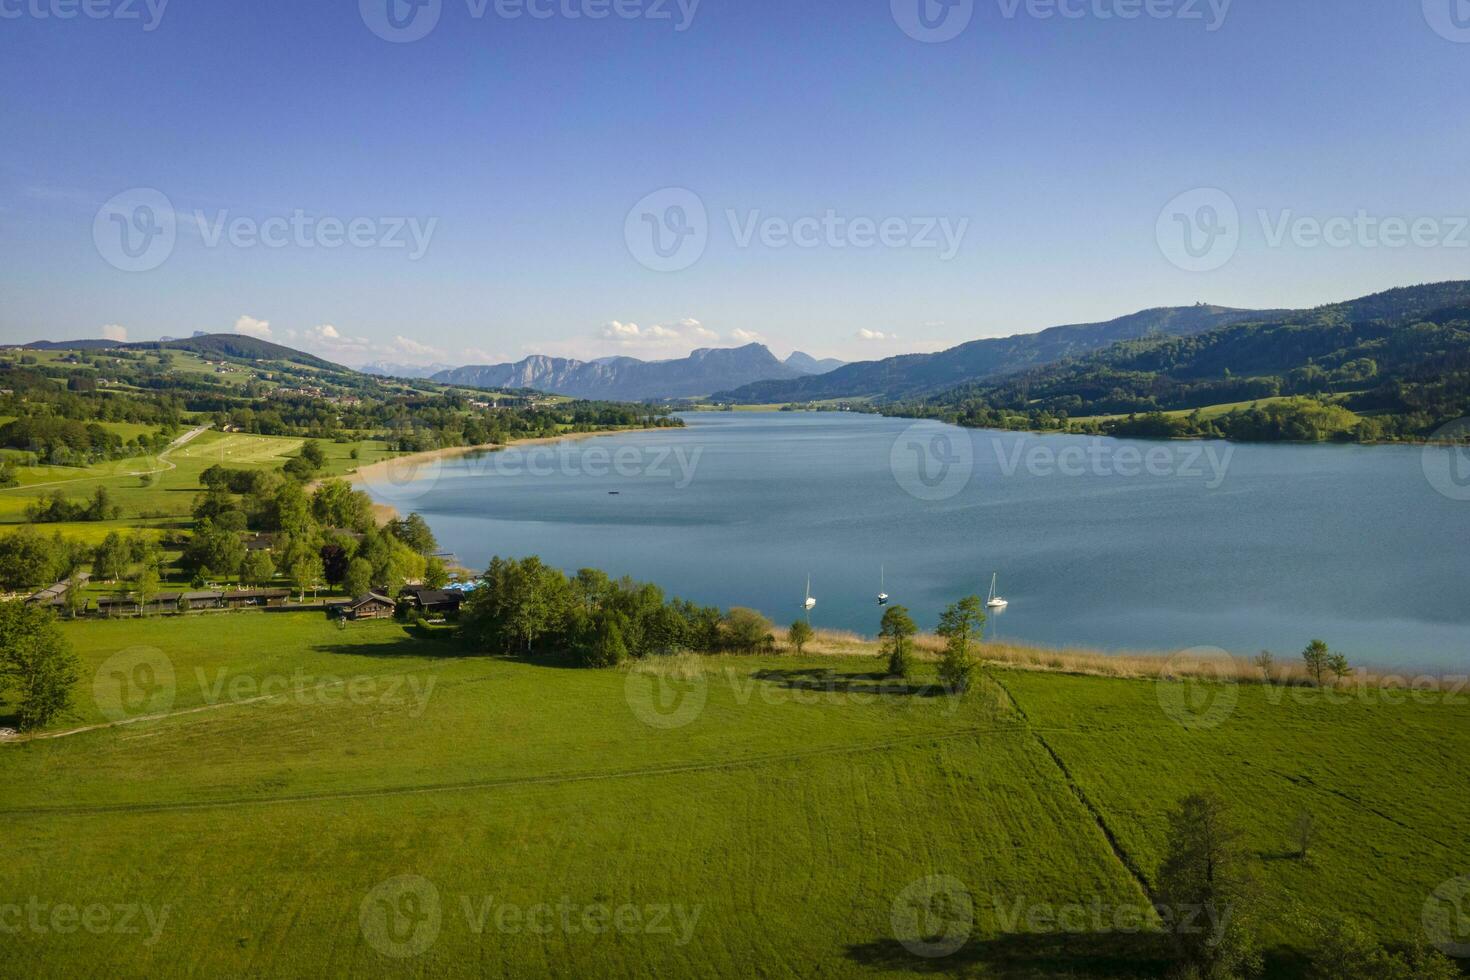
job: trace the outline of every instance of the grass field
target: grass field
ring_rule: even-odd
[[[677,658],[652,674],[460,656],[452,643],[413,638],[392,622],[335,625],[309,614],[243,614],[65,625],[86,666],[78,716],[52,728],[88,730],[0,747],[0,817],[7,829],[0,904],[108,907],[114,918],[88,929],[0,931],[0,960],[14,976],[281,975],[810,975],[1157,976],[1164,968],[1157,935],[1028,926],[1015,910],[1145,909],[1145,893],[1130,864],[1151,875],[1162,846],[1162,817],[1185,792],[1216,785],[1238,806],[1272,901],[1302,900],[1365,915],[1389,939],[1414,939],[1421,905],[1436,884],[1468,870],[1470,711],[1464,704],[1281,702],[1243,685],[1232,715],[1214,729],[1184,731],[1161,710],[1157,683],[1001,670],[962,700],[875,681],[872,657]],[[973,923],[951,955],[930,959],[902,944],[902,914],[934,875],[972,901]],[[1281,857],[1298,806],[1319,814],[1322,836],[1309,863]],[[127,908],[137,931],[116,927]]]

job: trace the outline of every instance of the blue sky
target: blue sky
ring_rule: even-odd
[[[949,9],[927,0],[930,23],[962,31],[940,44],[910,37],[919,0],[683,0],[535,0],[546,17],[504,17],[495,0],[439,0],[438,19],[420,40],[388,42],[384,1],[192,0],[89,0],[94,14],[60,18],[81,0],[0,0],[0,342],[122,334],[131,339],[245,329],[352,363],[375,359],[461,363],[545,353],[661,357],[760,337],[775,349],[863,359],[1195,301],[1257,307],[1311,305],[1420,281],[1470,277],[1470,126],[1470,2],[1449,0],[1374,3],[1306,0],[1149,0],[1073,0],[969,0]],[[671,272],[636,237],[657,227],[693,229]],[[146,270],[132,272],[115,236],[160,231],[172,224],[175,238],[131,238]],[[669,187],[691,192],[708,221],[669,214]],[[398,22],[418,31],[434,8],[401,5]],[[1315,240],[1312,227],[1336,220],[1335,245]],[[1168,240],[1190,228],[1195,255]],[[167,203],[139,216],[138,201]]]

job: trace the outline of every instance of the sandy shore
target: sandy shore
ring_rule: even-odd
[[[390,467],[425,462],[436,459],[451,459],[514,447],[536,446],[576,441],[596,437],[645,432],[680,431],[680,427],[654,426],[570,433],[549,437],[520,439],[507,443],[497,443],[445,448],[395,456],[362,466],[349,472],[342,477],[357,486],[379,475],[387,476]],[[372,506],[380,526],[401,516],[392,505],[376,503]]]

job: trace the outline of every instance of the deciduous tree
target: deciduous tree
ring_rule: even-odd
[[[48,610],[20,603],[0,603],[0,689],[15,693],[20,728],[24,730],[44,725],[71,706],[73,690],[79,676],[80,664],[61,633],[53,615]]]
[[[886,656],[889,675],[906,678],[912,674],[913,662],[910,639],[918,630],[906,607],[892,606],[885,611],[881,621],[879,635],[884,648],[880,656]]]
[[[942,613],[937,630],[938,634],[946,638],[946,647],[938,669],[941,680],[952,692],[963,693],[969,689],[976,666],[971,653],[971,644],[981,638],[986,618],[980,598],[972,595],[963,598],[950,606]]]

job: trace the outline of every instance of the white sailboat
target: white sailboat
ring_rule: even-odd
[[[889,596],[886,592],[885,570],[883,564],[880,563],[880,590],[877,596],[877,602],[879,606],[886,605],[889,601]]]
[[[993,572],[989,595],[986,603],[986,607],[992,609],[1003,609],[1008,605],[1008,601],[996,594],[996,583],[997,573]]]
[[[806,590],[806,596],[804,604],[804,608],[809,611],[816,605],[816,601],[811,594],[811,589],[810,574],[808,578]]]

